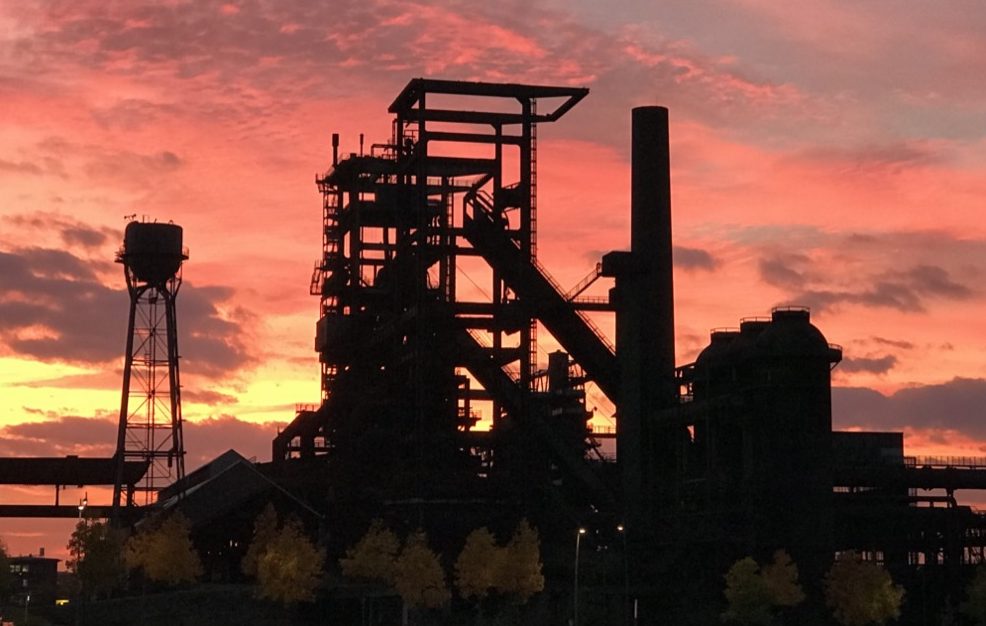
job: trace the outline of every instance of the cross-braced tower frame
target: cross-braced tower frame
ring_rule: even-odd
[[[132,221],[126,228],[124,245],[116,257],[123,264],[130,300],[129,318],[116,456],[121,471],[126,460],[146,461],[149,465],[143,479],[135,485],[123,485],[120,470],[114,489],[114,506],[152,503],[160,489],[184,477],[184,466],[177,329],[176,298],[182,282],[182,262],[189,257],[182,245],[182,228],[176,225]]]

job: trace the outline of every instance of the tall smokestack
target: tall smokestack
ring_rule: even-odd
[[[671,215],[669,128],[668,108],[655,106],[633,108],[632,114],[631,232],[631,250],[637,262],[642,279],[638,295],[642,320],[640,341],[647,347],[644,358],[646,368],[661,376],[660,392],[652,399],[660,409],[674,404],[675,394],[673,375],[675,364],[674,317]]]
[[[632,110],[631,251],[613,251],[603,257],[602,274],[616,278],[610,299],[616,304],[616,343],[619,372],[619,393],[617,435],[617,453],[623,484],[624,519],[630,529],[630,536],[639,540],[644,529],[652,526],[660,502],[671,496],[675,484],[679,436],[664,410],[673,408],[678,398],[674,374],[675,363],[668,114],[665,107],[649,106]]]

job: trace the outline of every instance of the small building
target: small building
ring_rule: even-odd
[[[9,558],[11,574],[14,580],[11,602],[16,605],[23,606],[29,602],[33,606],[53,606],[56,598],[57,578],[57,566],[59,559],[45,558],[43,548],[39,556],[30,555],[13,557]]]

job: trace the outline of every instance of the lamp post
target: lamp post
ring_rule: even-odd
[[[580,527],[577,531],[576,540],[574,570],[573,612],[573,626],[579,626],[579,617],[578,613],[579,607],[579,564],[580,542],[582,537],[587,532],[585,528]]]
[[[624,586],[624,624],[630,623],[629,600],[629,573],[627,547],[627,528],[622,524],[618,524],[616,528],[621,535],[623,544]]]
[[[81,498],[78,506],[79,516],[79,521],[81,522],[84,510],[88,503],[87,492],[82,500]]]

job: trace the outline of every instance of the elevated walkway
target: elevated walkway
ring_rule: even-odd
[[[611,401],[618,402],[618,369],[613,347],[609,345],[602,333],[585,317],[580,315],[546,271],[530,259],[525,259],[520,247],[510,237],[501,224],[497,224],[490,209],[476,196],[472,196],[473,215],[465,218],[463,232],[466,238],[491,266],[497,270],[512,290],[520,296],[521,301],[544,325],[581,366],[589,379],[593,380]]]

